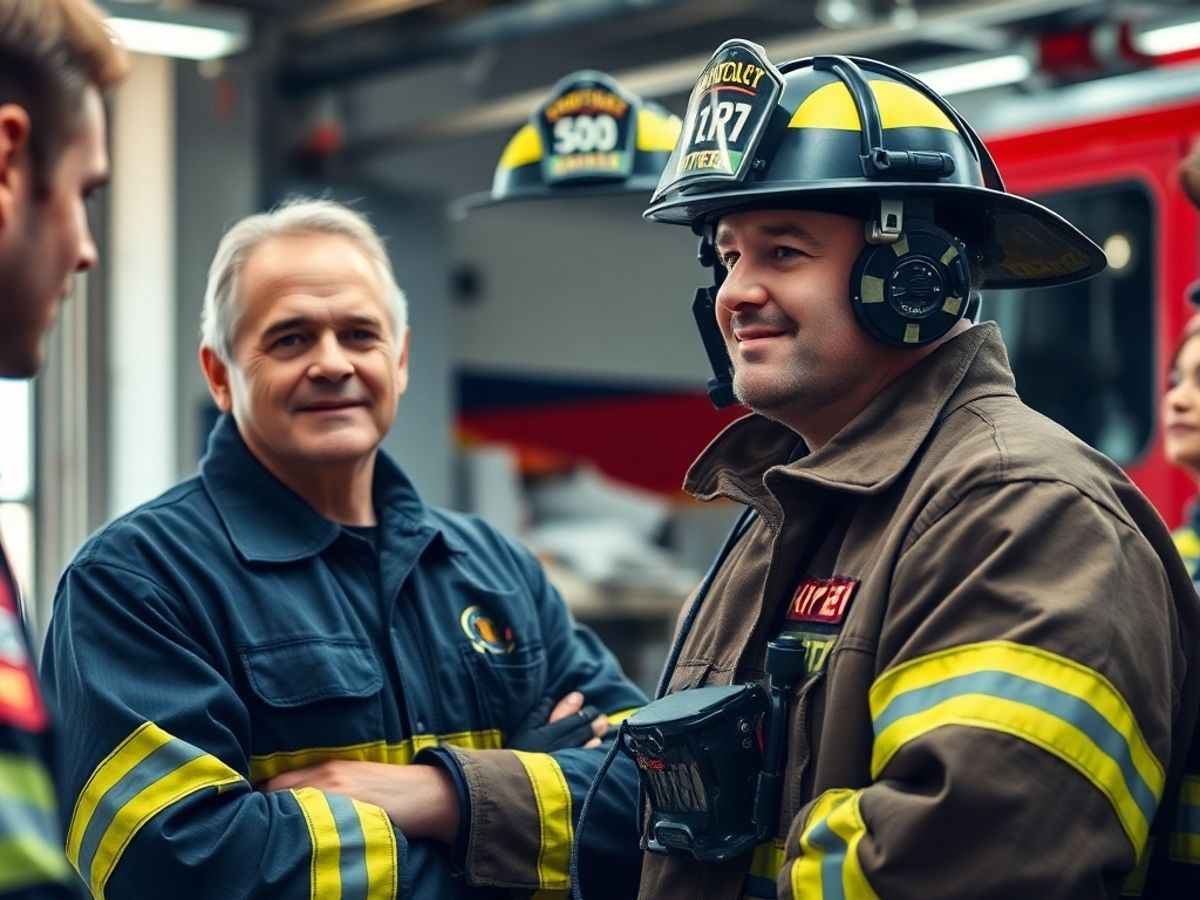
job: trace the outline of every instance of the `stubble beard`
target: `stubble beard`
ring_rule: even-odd
[[[805,372],[801,363],[793,358],[785,366],[772,372],[756,371],[754,366],[739,369],[735,366],[733,384],[734,395],[741,404],[764,416],[781,421],[788,411],[806,403],[805,396],[811,392],[811,386],[806,385]]]
[[[806,366],[800,359],[790,358],[785,364],[770,371],[755,371],[755,367],[734,368],[733,391],[738,402],[759,414],[793,428],[813,411],[826,407],[840,399],[844,390],[834,383],[834,379],[815,377],[811,366]]]

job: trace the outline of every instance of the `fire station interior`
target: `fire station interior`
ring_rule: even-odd
[[[197,364],[198,323],[207,267],[222,231],[237,219],[300,192],[342,199],[367,212],[383,235],[411,307],[411,384],[385,448],[399,459],[428,503],[475,511],[537,551],[576,617],[595,627],[642,686],[653,688],[679,611],[738,511],[731,504],[694,502],[680,489],[687,465],[739,410],[715,411],[704,393],[710,371],[692,321],[691,295],[712,276],[697,264],[694,235],[642,221],[648,191],[559,196],[464,209],[460,198],[488,190],[505,147],[562,77],[585,68],[604,72],[640,98],[682,115],[692,82],[717,45],[734,36],[759,42],[775,62],[829,52],[877,58],[915,72],[948,97],[991,145],[1011,188],[1033,194],[1081,226],[1109,254],[1109,272],[1080,286],[985,295],[982,317],[1000,322],[1024,397],[1127,468],[1173,526],[1180,521],[1188,481],[1162,463],[1156,406],[1165,382],[1166,353],[1188,313],[1183,289],[1197,278],[1198,226],[1171,173],[1200,129],[1200,9],[1193,0],[742,0],[225,0],[221,3],[112,1],[102,3],[116,22],[193,27],[181,38],[135,26],[127,40],[136,53],[132,75],[110,100],[113,182],[91,211],[102,263],[80,286],[51,338],[50,366],[34,383],[0,382],[0,422],[19,437],[0,446],[0,527],[24,590],[32,633],[43,635],[58,574],[89,532],[194,472],[216,414]]]

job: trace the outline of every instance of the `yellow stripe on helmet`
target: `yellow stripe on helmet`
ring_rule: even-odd
[[[498,164],[498,169],[505,170],[512,170],[528,164],[540,161],[544,153],[541,138],[537,129],[531,124],[526,124],[514,135],[505,148]]]
[[[652,109],[643,108],[638,111],[636,139],[637,150],[648,152],[672,152],[679,137],[682,127],[682,121],[675,115],[664,115]]]
[[[928,127],[958,132],[950,118],[929,98],[908,85],[884,80],[873,80],[868,82],[878,105],[883,128]],[[861,131],[861,125],[857,109],[849,90],[843,82],[837,81],[822,86],[811,93],[799,106],[789,121],[789,128],[820,128],[853,131]]]

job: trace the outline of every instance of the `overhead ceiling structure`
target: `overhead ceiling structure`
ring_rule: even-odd
[[[1192,0],[987,0],[659,0],[221,0],[253,13],[264,41],[274,55],[271,82],[278,98],[298,117],[336,118],[342,131],[340,159],[367,161],[412,150],[421,151],[508,132],[520,125],[563,73],[586,67],[608,72],[630,90],[679,110],[697,72],[720,42],[735,36],[758,41],[776,61],[827,52],[872,56],[920,73],[1003,56],[1013,81],[1037,75],[1041,38],[1049,34],[1083,35],[1100,67],[1126,37],[1116,31],[1121,18],[1165,16],[1195,7]],[[955,69],[947,85],[962,88],[967,73]],[[1068,65],[1057,76],[1072,76]]]

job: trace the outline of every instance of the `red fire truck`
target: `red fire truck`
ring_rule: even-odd
[[[1077,223],[1107,250],[1111,268],[1091,282],[1059,288],[985,295],[983,316],[1000,322],[1023,398],[1123,465],[1172,526],[1179,524],[1184,504],[1196,491],[1188,478],[1163,459],[1158,409],[1175,340],[1191,311],[1184,294],[1200,271],[1200,214],[1188,204],[1176,181],[1175,168],[1200,134],[1200,69],[1173,66],[1079,85],[985,111],[980,128],[1011,190],[1037,198]]]

